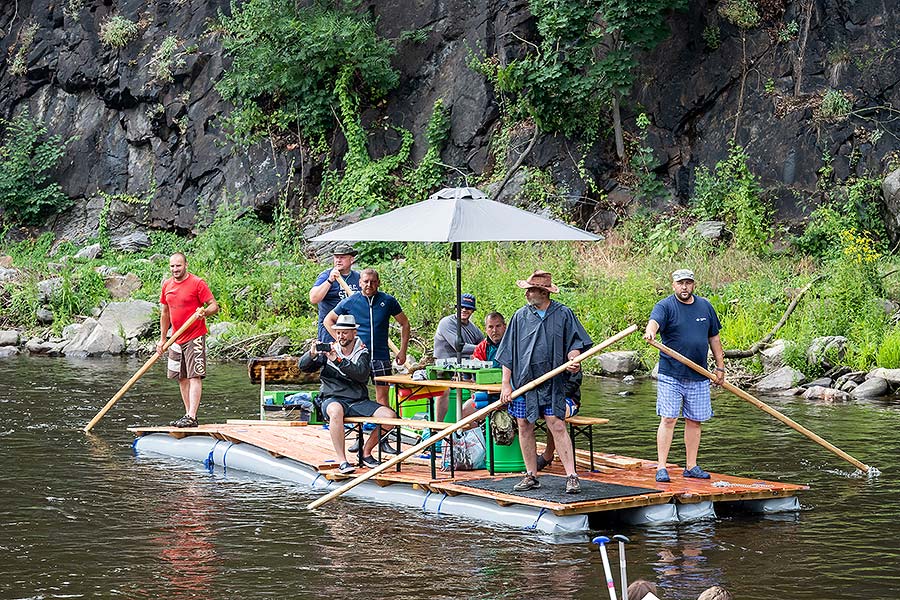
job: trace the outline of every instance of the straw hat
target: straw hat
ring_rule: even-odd
[[[559,293],[559,288],[552,284],[552,275],[548,272],[540,270],[535,270],[527,280],[517,280],[517,286],[524,289],[535,287],[544,289],[552,293]]]

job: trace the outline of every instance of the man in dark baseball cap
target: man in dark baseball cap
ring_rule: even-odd
[[[323,325],[324,319],[335,307],[342,300],[351,294],[360,290],[360,273],[351,269],[358,251],[351,245],[347,243],[338,243],[333,250],[333,268],[323,271],[318,277],[309,292],[309,299],[311,304],[318,305],[318,331],[317,336],[320,342],[331,342],[335,340]]]

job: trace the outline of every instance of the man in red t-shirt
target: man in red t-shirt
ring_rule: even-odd
[[[204,317],[214,315],[220,308],[204,280],[188,272],[186,257],[181,253],[175,253],[170,258],[169,265],[171,277],[163,282],[161,294],[160,340],[157,344],[157,352],[160,356],[170,330],[177,331],[195,312],[200,316],[175,341],[168,351],[167,375],[171,379],[178,378],[181,394],[185,409],[185,415],[169,424],[175,427],[196,427],[198,422],[196,417],[202,394],[202,380],[206,374],[206,354],[205,337],[208,331]]]

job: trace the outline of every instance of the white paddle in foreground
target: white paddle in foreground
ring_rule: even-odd
[[[307,509],[314,509],[326,503],[367,480],[418,453],[469,424],[482,419],[501,406],[502,402],[498,400],[462,419],[452,426],[428,438],[375,468],[360,475],[351,481],[309,504]],[[515,398],[536,387],[553,377],[563,372],[570,366],[578,363],[636,331],[637,325],[632,325],[591,348],[587,351],[536,379],[513,391],[511,398]]]

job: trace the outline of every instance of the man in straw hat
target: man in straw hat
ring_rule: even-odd
[[[592,341],[570,308],[550,298],[550,294],[559,292],[549,272],[537,270],[525,281],[517,280],[517,286],[524,289],[527,303],[513,315],[496,355],[503,372],[501,400],[509,404],[508,412],[517,419],[520,445],[527,471],[525,477],[512,489],[522,491],[542,487],[537,477],[537,456],[534,430],[536,420],[542,416],[554,441],[566,474],[566,493],[580,493],[580,483],[576,474],[572,443],[565,425],[566,406],[565,387],[567,377],[561,374],[511,401],[512,390],[534,380],[562,364],[578,356],[592,345]],[[580,367],[577,363],[567,369],[573,373],[579,372]]]
[[[708,379],[660,351],[659,371],[657,387],[657,413],[661,418],[657,433],[658,462],[656,476],[656,482],[670,482],[670,477],[666,465],[675,425],[680,414],[685,418],[684,435],[686,459],[683,477],[705,479],[711,478],[697,463],[702,423],[713,416]],[[693,272],[688,269],[678,269],[672,273],[673,294],[658,302],[653,308],[643,337],[650,342],[659,333],[664,344],[706,368],[708,351],[712,350],[715,361],[716,384],[723,384],[725,373],[723,348],[718,334],[721,327],[717,314],[708,300],[694,295],[695,282]]]
[[[352,291],[360,291],[360,273],[351,269],[358,252],[350,244],[340,243],[333,248],[333,268],[324,270],[317,278],[309,293],[310,304],[318,305],[318,340],[324,342],[332,342],[334,339],[323,324],[325,318],[347,294],[338,281],[338,277],[342,277]]]
[[[300,358],[298,365],[301,370],[307,372],[321,371],[320,377],[321,383],[318,400],[322,412],[328,420],[330,435],[341,473],[352,473],[356,469],[347,460],[345,452],[344,416],[365,417],[374,416],[388,418],[396,417],[394,411],[369,399],[367,386],[371,367],[368,349],[357,336],[357,324],[353,315],[339,315],[331,328],[336,338],[328,352],[317,351],[317,343],[313,342],[311,349]],[[369,437],[363,446],[362,466],[375,468],[380,462],[371,455],[379,436],[376,430]],[[387,432],[388,427],[382,427]]]

